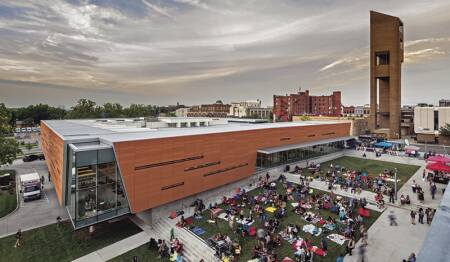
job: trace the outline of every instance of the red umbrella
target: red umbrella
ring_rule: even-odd
[[[434,171],[439,171],[443,172],[450,173],[450,166],[444,164],[440,162],[435,162],[427,164],[426,169],[428,169]]]
[[[428,158],[427,157],[427,162],[432,162],[441,163],[443,164],[450,163],[450,158],[448,157],[443,156],[439,155],[435,156],[432,156]]]

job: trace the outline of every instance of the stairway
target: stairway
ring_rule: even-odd
[[[175,237],[179,239],[183,243],[184,249],[183,254],[185,261],[190,262],[198,262],[202,258],[207,262],[212,262],[217,261],[214,255],[214,250],[208,246],[205,242],[192,233],[185,229],[176,226],[177,219],[168,219],[170,218],[161,219],[156,223],[152,226],[146,224],[144,220],[143,220],[137,216],[133,216],[131,220],[149,235],[149,238],[152,237],[156,239],[164,239],[168,243],[170,243],[170,231],[173,227]]]

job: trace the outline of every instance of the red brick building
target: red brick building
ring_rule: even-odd
[[[273,113],[275,121],[290,121],[293,115],[304,115],[302,114],[312,115],[341,116],[341,91],[335,91],[329,96],[309,96],[309,90],[303,91],[305,92],[300,91],[296,94],[292,94],[283,96],[274,95]]]
[[[230,109],[231,105],[227,104],[223,104],[220,100],[213,104],[206,104],[198,105],[190,107],[190,108],[187,114],[188,117],[227,117],[230,111]]]
[[[354,115],[355,113],[355,107],[353,106],[343,106],[343,115]]]

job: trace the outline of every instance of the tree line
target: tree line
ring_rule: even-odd
[[[124,107],[119,103],[108,102],[98,106],[94,101],[87,99],[80,99],[77,103],[68,110],[43,104],[39,104],[16,108],[6,108],[4,104],[0,102],[0,115],[8,124],[8,126],[0,126],[0,128],[9,128],[14,127],[17,121],[21,121],[28,126],[34,126],[39,124],[41,120],[58,119],[78,119],[101,118],[141,117],[155,117],[162,113],[169,115],[180,106],[162,106],[138,104],[132,104],[128,107]]]

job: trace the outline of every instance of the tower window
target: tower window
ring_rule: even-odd
[[[376,53],[376,65],[389,65],[389,53],[387,50],[386,52],[382,52]]]

